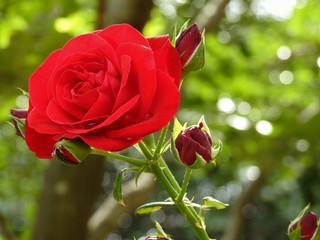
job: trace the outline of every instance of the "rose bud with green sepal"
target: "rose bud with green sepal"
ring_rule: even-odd
[[[54,158],[66,164],[71,165],[76,165],[83,161],[91,152],[91,147],[82,141],[82,140],[78,138],[76,139],[63,139],[55,144],[54,151],[52,155]]]
[[[178,135],[174,136],[174,140],[172,150],[175,157],[181,162],[189,167],[194,168],[199,168],[204,166],[208,163],[212,162],[217,155],[221,151],[221,146],[220,141],[218,146],[213,148],[212,139],[208,128],[205,122],[204,118],[201,118],[198,124],[185,128],[180,125],[182,129]],[[176,125],[180,124],[175,120]]]
[[[16,131],[16,135],[21,137],[24,138],[25,126],[25,121],[27,117],[28,113],[28,110],[26,109],[11,109],[10,112],[12,116],[12,121]]]
[[[318,229],[319,225],[319,217],[314,213],[310,211],[309,210],[309,204],[299,215],[296,219],[292,221],[288,228],[288,233],[289,239],[294,240],[319,240],[320,238]]]
[[[201,33],[197,25],[198,24],[194,24],[188,28],[185,29],[185,24],[182,28],[176,39],[176,46],[175,46],[177,50],[180,55],[181,61],[184,71],[194,71],[198,70],[202,68],[204,64],[204,33]]]

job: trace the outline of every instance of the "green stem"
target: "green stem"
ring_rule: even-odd
[[[208,240],[210,239],[207,233],[204,228],[203,224],[200,218],[196,212],[193,207],[186,205],[186,203],[182,201],[177,201],[177,197],[178,197],[181,191],[180,186],[177,190],[176,188],[172,186],[171,182],[167,177],[161,166],[160,166],[157,161],[155,164],[152,164],[151,168],[156,177],[165,189],[171,198],[175,203],[180,212],[184,215],[186,219],[189,223],[200,240]]]
[[[177,201],[182,201],[187,191],[187,189],[188,185],[192,170],[191,168],[187,167],[185,173],[183,181],[181,190],[178,197],[177,196]]]
[[[139,159],[125,156],[115,153],[108,151],[106,151],[98,149],[93,148],[91,152],[91,154],[98,155],[102,156],[109,157],[123,161],[134,165],[140,167],[144,166],[148,164],[148,161],[143,159]]]
[[[153,160],[153,156],[146,145],[143,141],[140,141],[138,144],[143,154],[147,159],[152,160]]]
[[[162,157],[158,159],[159,163],[159,164],[170,181],[172,185],[175,189],[180,189],[180,185],[179,184],[169,169],[166,163]]]
[[[155,149],[153,157],[155,158],[153,159],[158,159],[160,154],[160,152],[162,148],[167,132],[169,125],[168,123],[161,131],[157,145],[156,149]]]
[[[179,184],[168,167],[166,163],[163,159],[164,158],[159,158],[158,162],[161,169],[163,171],[170,182],[171,184],[178,192],[179,193],[181,192],[181,188]],[[202,221],[201,218],[198,214],[194,209],[194,208],[190,206],[190,210],[192,214],[193,214],[195,218],[197,218],[199,223],[203,222]]]

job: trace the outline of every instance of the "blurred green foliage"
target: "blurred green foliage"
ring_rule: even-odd
[[[214,136],[222,140],[224,147],[216,167],[194,171],[189,196],[195,196],[195,201],[201,201],[198,196],[211,195],[231,205],[235,204],[243,191],[262,174],[265,183],[254,193],[254,200],[243,207],[244,226],[241,239],[286,239],[285,232],[289,223],[306,204],[311,203],[313,211],[320,213],[320,123],[320,101],[319,97],[320,79],[320,27],[319,2],[315,0],[297,0],[291,10],[289,6],[281,12],[282,0],[272,8],[273,1],[265,1],[233,0],[227,8],[226,15],[213,32],[207,32],[206,43],[207,49],[205,66],[201,71],[189,74],[183,82],[181,108],[178,116],[181,122],[186,121],[194,125],[204,113]],[[13,107],[27,108],[27,101],[17,87],[27,90],[28,77],[50,52],[61,47],[72,36],[93,30],[96,17],[94,1],[74,0],[70,1],[58,0],[40,1],[6,0],[0,2],[0,126],[0,215],[4,217],[8,228],[23,239],[29,239],[36,208],[36,199],[43,180],[43,172],[48,162],[44,160],[38,160],[29,152],[22,139],[17,138],[9,123],[9,109]],[[158,0],[144,31],[146,35],[171,33],[176,22],[180,24],[187,19],[194,19],[208,1],[188,1]],[[218,239],[223,235],[232,207],[227,210],[208,212],[208,231]],[[165,218],[162,211],[151,217],[163,223],[170,234],[176,231],[181,234],[181,229],[184,225],[174,211],[168,211]],[[147,231],[144,226],[152,226],[152,221],[143,219],[130,227],[122,230],[123,236],[129,238]],[[170,162],[179,178],[184,172],[175,162]]]

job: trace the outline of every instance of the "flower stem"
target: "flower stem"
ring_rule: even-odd
[[[180,185],[179,184],[169,169],[166,163],[162,157],[158,159],[159,163],[159,164],[162,169],[174,188],[176,189],[180,189]]]
[[[125,156],[115,153],[108,151],[106,151],[98,149],[92,148],[91,153],[91,154],[98,155],[102,156],[109,157],[123,161],[134,165],[140,167],[144,166],[148,164],[148,161],[143,159],[139,159]]]
[[[152,164],[151,168],[156,177],[161,184],[175,203],[180,212],[184,215],[186,219],[189,223],[200,240],[208,240],[210,239],[206,231],[205,231],[203,223],[199,216],[196,212],[192,206],[188,206],[184,201],[177,201],[178,196],[181,192],[181,188],[179,187],[178,189],[173,186],[164,171],[163,166],[160,166],[159,162],[155,162],[155,164]],[[168,169],[170,171],[171,175],[172,175],[171,171]]]
[[[140,141],[138,144],[138,145],[140,148],[143,154],[147,159],[152,160],[153,160],[153,157],[147,146],[144,141]]]
[[[167,129],[168,131],[169,124],[167,124],[161,131],[157,145],[153,155],[154,159],[158,159],[160,154],[161,149],[163,145],[165,138],[167,134]]]
[[[183,181],[181,190],[178,197],[177,196],[177,201],[183,201],[183,199],[187,191],[187,189],[188,185],[192,170],[191,168],[187,167],[185,173]]]

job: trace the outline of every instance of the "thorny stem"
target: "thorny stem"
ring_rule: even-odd
[[[187,191],[187,189],[190,178],[192,170],[191,168],[187,167],[185,173],[183,181],[181,190],[178,197],[177,196],[177,201],[183,201],[183,199]]]
[[[134,165],[140,167],[144,166],[148,164],[148,160],[140,159],[124,156],[123,155],[111,152],[93,148],[91,152],[91,154],[105,156],[105,157],[109,157],[123,161]]]
[[[167,126],[163,128],[160,134],[158,142],[153,154],[148,146],[142,141],[139,144],[139,146],[144,155],[148,160],[144,159],[140,159],[124,156],[117,153],[96,149],[92,149],[92,154],[100,155],[120,160],[134,165],[138,167],[141,167],[149,165],[150,169],[156,177],[171,198],[174,202],[179,211],[184,215],[186,219],[189,223],[200,240],[210,240],[210,239],[205,229],[204,223],[200,216],[190,204],[190,200],[183,197],[185,196],[189,180],[191,173],[191,169],[187,168],[183,182],[182,189],[164,160],[161,156],[161,153],[167,132],[168,128],[168,124]]]
[[[165,138],[167,134],[167,129],[168,131],[169,124],[167,124],[162,130],[159,137],[158,143],[153,155],[154,159],[158,159],[164,142]]]
[[[210,239],[203,225],[203,223],[201,219],[192,206],[188,206],[184,201],[178,201],[177,199],[181,190],[182,189],[175,189],[171,184],[164,172],[162,167],[156,162],[156,163],[151,166],[151,168],[157,179],[161,184],[175,203],[176,206],[179,210],[185,217],[186,219],[189,223],[200,240],[208,240]]]

